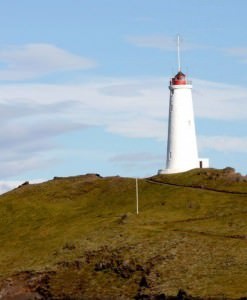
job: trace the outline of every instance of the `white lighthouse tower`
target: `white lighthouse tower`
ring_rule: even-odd
[[[198,159],[198,153],[196,135],[194,117],[192,97],[192,82],[188,80],[185,74],[181,72],[180,61],[179,40],[178,36],[178,72],[170,81],[169,89],[170,89],[169,118],[168,133],[167,148],[166,169],[159,170],[158,174],[166,174],[183,172],[195,168],[204,168],[209,166],[208,159]]]

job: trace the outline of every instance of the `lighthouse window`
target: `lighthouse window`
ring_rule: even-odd
[[[173,153],[169,152],[169,159],[171,159],[172,154]]]
[[[170,107],[170,111],[174,110],[173,109],[173,104],[171,104]]]

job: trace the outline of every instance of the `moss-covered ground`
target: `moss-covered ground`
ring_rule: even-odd
[[[193,296],[223,298],[238,298],[247,296],[247,185],[246,178],[240,176],[229,169],[223,170],[206,169],[171,175],[161,175],[146,179],[139,179],[139,216],[135,212],[135,179],[130,178],[112,177],[101,178],[95,175],[88,175],[56,179],[40,184],[26,185],[0,196],[0,275],[2,280],[22,271],[43,272],[55,271],[49,277],[49,292],[59,298],[72,296],[79,299],[132,299],[138,295],[175,295],[179,289],[183,289]]]

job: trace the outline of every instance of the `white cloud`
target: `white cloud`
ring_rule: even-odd
[[[112,156],[109,160],[110,162],[123,163],[138,163],[136,162],[143,163],[149,163],[153,161],[157,161],[160,162],[160,160],[164,159],[164,156],[158,155],[152,153],[146,152],[140,152],[138,153],[128,153]]]
[[[171,37],[162,35],[147,35],[145,36],[130,36],[126,37],[126,41],[138,47],[153,48],[169,51],[174,51],[176,48],[177,39],[175,37]],[[181,44],[181,46],[183,50],[191,50],[195,48],[197,48],[200,46],[191,43],[185,42],[182,39]]]
[[[247,118],[247,88],[239,86],[230,85],[195,79],[193,82],[193,98],[194,102],[195,110],[197,117],[212,119],[217,120],[235,120],[239,119],[246,120]]]
[[[138,129],[139,119],[143,120],[142,123],[151,124],[164,117],[164,111],[168,104],[164,97],[163,79],[109,79],[96,80],[92,83],[69,85],[38,85],[34,84],[2,85],[0,99],[0,112],[2,106],[9,116],[8,121],[12,119],[22,122],[26,122],[28,118],[37,120],[37,116],[43,119],[48,115],[52,119],[58,120],[58,116],[64,121],[85,124],[93,126],[98,125],[103,126],[111,131],[115,131],[114,126],[124,134],[129,135],[139,131],[147,131],[147,125],[142,129]],[[19,108],[20,114],[9,113],[14,105]],[[127,129],[127,125],[133,122],[133,128]],[[8,103],[12,103],[11,108],[7,109]],[[124,90],[128,90],[128,94],[124,96]],[[29,115],[25,114],[28,110]],[[24,106],[22,111],[22,105]]]
[[[128,124],[132,121],[137,125],[142,120],[148,124],[152,124],[161,121],[163,124],[163,119],[167,117],[168,104],[169,100],[169,92],[165,85],[169,78],[142,78],[138,79],[118,78],[95,79],[93,83],[55,85],[49,84],[22,84],[2,85],[0,99],[0,112],[2,112],[3,118],[1,122],[13,120],[20,120],[40,116],[41,119],[48,115],[52,120],[54,115],[59,116],[65,120],[77,122],[92,125],[102,125],[113,129],[117,123]],[[195,79],[193,82],[193,97],[197,117],[215,119],[228,120],[241,119],[245,120],[247,117],[247,89],[242,87],[214,83]],[[135,132],[135,125],[131,130]],[[6,114],[8,116],[6,121],[5,119]],[[146,126],[143,131],[147,130]]]
[[[0,69],[0,80],[22,80],[31,79],[42,76],[49,73],[64,71],[79,70],[87,69],[95,67],[96,63],[92,60],[68,52],[51,44],[28,44],[21,46],[11,46],[4,49],[0,49],[0,61],[3,65]]]
[[[22,139],[25,134],[22,130],[30,129],[33,134],[41,135],[52,134],[56,134],[89,126],[102,126],[108,131],[131,137],[141,137],[164,138],[165,125],[168,114],[169,92],[164,83],[168,82],[168,78],[142,78],[138,79],[118,78],[95,79],[93,83],[58,85],[38,84],[22,84],[2,85],[0,99],[1,125],[7,136],[14,134]],[[226,85],[194,79],[194,85],[193,96],[196,115],[199,118],[205,118],[219,120],[247,120],[247,89],[242,87]]]
[[[145,119],[145,117],[141,117],[131,118],[129,121],[125,119],[116,120],[110,124],[106,127],[106,130],[110,132],[133,138],[154,138],[159,140],[163,140],[166,133],[166,126],[165,122],[159,119],[156,120],[151,118],[147,116]]]
[[[223,152],[247,153],[247,137],[221,136],[199,136],[199,146],[200,148],[216,150],[216,151]]]
[[[140,177],[148,177],[153,175],[165,162],[165,154],[160,155],[155,153],[147,152],[132,152],[128,153],[123,153],[118,155],[114,155],[109,158],[109,162],[115,165],[119,171],[120,170],[130,172],[130,170],[132,174],[135,174],[131,176]]]
[[[0,177],[9,176],[46,165],[51,162],[52,150],[56,150],[55,138],[59,135],[77,130],[82,130],[90,126],[99,126],[112,133],[133,138],[152,138],[164,141],[166,136],[169,98],[169,91],[164,84],[168,83],[168,78],[99,78],[87,83],[58,85],[52,84],[9,84],[1,85],[0,104],[1,120],[0,118],[1,162]],[[234,120],[242,120],[242,122],[247,119],[247,89],[241,87],[221,84],[195,79],[193,93],[196,114],[197,118],[207,118],[210,126],[210,119],[221,121]],[[207,138],[207,142],[201,142],[201,147],[216,147],[217,141],[214,136],[211,140]],[[226,151],[236,150],[236,145],[224,147]],[[240,149],[246,148],[243,143]]]
[[[14,189],[18,187],[19,186],[25,182],[22,181],[0,181],[0,194],[2,194],[9,191]],[[35,179],[28,182],[31,184],[40,183],[44,181],[43,179]]]
[[[234,56],[240,59],[242,62],[247,63],[247,47],[237,47],[233,48],[223,49],[224,52],[229,55]]]

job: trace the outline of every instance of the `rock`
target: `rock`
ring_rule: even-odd
[[[177,296],[177,299],[180,300],[191,300],[194,298],[192,297],[186,293],[183,289],[179,289]]]
[[[17,188],[20,188],[24,186],[29,185],[29,181],[25,181],[25,182],[18,186]]]
[[[120,218],[118,222],[118,224],[126,224],[128,220],[129,216],[130,218],[132,214],[130,213],[125,213],[127,214],[123,214]]]
[[[166,300],[166,297],[164,293],[161,294],[154,297],[156,298],[153,299],[158,300]]]
[[[145,276],[142,276],[141,280],[140,281],[139,286],[142,287],[149,288],[149,286],[147,280]]]
[[[223,169],[224,173],[235,173],[235,169],[231,167],[227,167]]]

